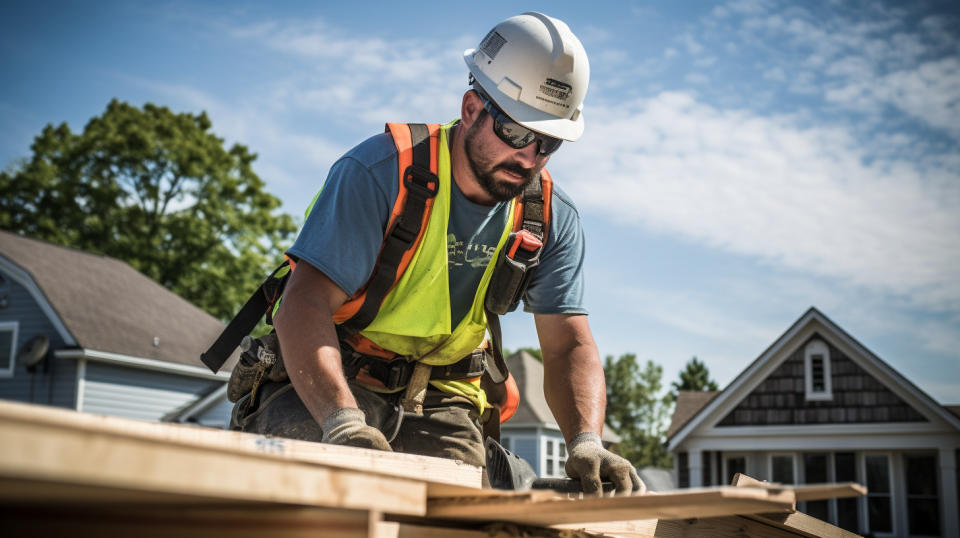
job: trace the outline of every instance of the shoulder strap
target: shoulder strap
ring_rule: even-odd
[[[407,267],[423,235],[433,202],[439,188],[436,156],[438,149],[439,125],[411,124],[388,124],[387,129],[393,136],[398,149],[399,191],[375,267],[368,281],[358,294],[344,305],[334,318],[338,323],[338,334],[344,339],[362,330],[374,320],[384,299]]]
[[[398,148],[399,189],[374,271],[364,287],[336,313],[333,319],[339,323],[337,330],[342,339],[360,331],[373,321],[385,297],[408,265],[422,237],[439,185],[437,174],[437,160],[440,126],[436,124],[391,124],[386,125]],[[201,361],[214,372],[218,371],[237,347],[244,336],[248,335],[265,314],[269,316],[286,283],[289,273],[286,268],[293,269],[294,260],[287,260],[271,274],[250,298],[207,351],[201,355]]]
[[[526,186],[518,201],[519,205],[514,213],[514,232],[525,230],[535,236],[545,247],[548,237],[552,196],[552,178],[544,168],[541,173],[540,181],[533,181]],[[507,379],[508,371],[502,349],[502,333],[498,314],[486,306],[489,302],[485,300],[485,312],[491,339],[491,348],[496,372],[493,367],[489,373],[493,383],[502,383]],[[525,270],[523,275],[507,293],[511,297],[521,297],[529,281],[530,275],[535,268],[535,264]],[[488,290],[502,291],[492,285]],[[498,278],[496,271],[491,281]],[[538,255],[536,263],[540,262]]]

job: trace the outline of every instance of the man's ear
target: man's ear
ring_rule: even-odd
[[[471,127],[474,122],[476,122],[484,108],[482,100],[474,90],[468,90],[463,97],[461,107],[461,123],[467,128]]]

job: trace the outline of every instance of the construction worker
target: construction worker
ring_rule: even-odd
[[[464,52],[471,85],[462,98],[459,121],[420,129],[429,141],[416,145],[416,129],[396,126],[355,146],[334,164],[288,257],[296,262],[273,320],[290,383],[265,382],[260,386],[256,411],[245,417],[243,430],[358,447],[454,458],[473,465],[484,466],[483,429],[491,419],[491,396],[481,388],[481,371],[490,365],[489,352],[471,352],[483,344],[488,318],[484,303],[498,259],[524,250],[537,261],[523,293],[524,309],[533,313],[543,355],[545,394],[567,443],[566,474],[581,481],[585,492],[599,492],[602,480],[613,481],[618,493],[635,492],[644,487],[632,465],[600,444],[605,410],[605,376],[582,301],[584,243],[578,212],[569,197],[547,180],[546,164],[564,140],[577,141],[584,129],[582,104],[590,77],[587,56],[579,40],[562,21],[537,13],[526,13],[500,22],[476,48]],[[543,238],[516,228],[515,221],[528,220],[533,201],[520,210],[518,199],[533,184],[549,208]],[[387,261],[388,240],[398,222],[415,225],[416,241],[398,264]],[[390,292],[376,301],[361,331],[343,331],[343,321],[364,308],[364,295],[379,287]],[[421,389],[413,413],[404,400],[418,382]],[[387,285],[374,283],[380,266],[387,266]],[[425,149],[419,158],[411,145]],[[420,365],[419,370],[393,368]]]

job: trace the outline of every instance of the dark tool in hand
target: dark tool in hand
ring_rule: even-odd
[[[532,466],[526,461],[508,450],[490,436],[485,439],[486,463],[486,470],[490,484],[492,488],[520,491],[527,491],[531,489],[548,489],[563,493],[582,493],[582,488],[579,480],[570,478],[538,478]],[[610,492],[614,490],[613,482],[602,482],[602,488],[604,492]]]

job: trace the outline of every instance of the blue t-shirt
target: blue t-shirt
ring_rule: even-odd
[[[387,132],[370,138],[350,150],[333,165],[297,239],[288,254],[315,267],[351,296],[365,284],[373,270],[395,199],[398,195],[398,156],[392,137]],[[583,303],[583,271],[584,241],[579,215],[570,198],[554,184],[548,240],[523,300],[525,311],[544,314],[563,313],[587,313]],[[509,204],[505,202],[490,206],[473,203],[464,196],[455,181],[451,181],[451,199],[448,229],[448,261],[451,302],[451,318],[455,326],[468,312],[485,269],[491,258],[508,217]]]

